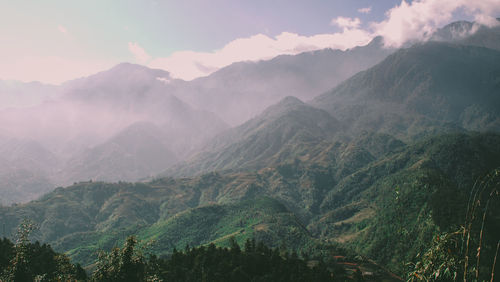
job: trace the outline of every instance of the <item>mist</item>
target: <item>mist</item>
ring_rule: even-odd
[[[266,61],[235,63],[219,70],[208,76],[189,81],[175,79],[166,71],[127,63],[123,63],[94,75],[66,82],[58,86],[36,83],[0,82],[0,140],[2,144],[2,155],[0,159],[2,191],[2,203],[21,202],[32,200],[57,186],[62,186],[81,181],[135,181],[152,178],[173,166],[189,159],[206,148],[212,138],[257,116],[267,108],[288,96],[294,96],[305,102],[329,91],[353,75],[374,66],[397,50],[384,46],[383,38],[377,36],[369,44],[346,50],[327,49],[292,55],[282,55]],[[462,22],[449,25],[437,31],[434,40],[460,42],[483,47],[496,48],[496,40],[483,40],[498,32],[499,28],[478,27],[471,23]]]
[[[3,154],[0,160],[2,189],[1,193],[2,203],[29,201],[57,186],[69,185],[74,182],[94,180],[117,181],[134,181],[157,174],[169,166],[184,158],[195,148],[227,127],[226,123],[212,113],[194,108],[171,94],[173,90],[164,80],[170,80],[168,72],[149,69],[138,65],[121,64],[111,69],[85,78],[67,82],[59,86],[46,86],[54,92],[42,92],[37,88],[23,96],[23,100],[12,102],[11,95],[12,91],[2,93],[2,108],[0,112],[0,128]]]

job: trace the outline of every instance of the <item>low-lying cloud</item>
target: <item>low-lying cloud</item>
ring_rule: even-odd
[[[128,48],[129,50],[134,56],[137,62],[141,64],[145,64],[151,60],[151,56],[136,42],[129,42],[128,44]]]
[[[500,11],[500,0],[483,0],[479,1],[461,0],[422,0],[409,3],[403,0],[400,4],[386,12],[386,19],[380,22],[371,23],[370,27],[374,35],[379,35],[384,37],[385,45],[393,47],[398,47],[409,41],[420,41],[429,39],[433,32],[438,28],[451,21],[453,17],[454,13],[461,11],[468,15],[473,17],[476,22],[490,26],[497,24],[495,17]]]

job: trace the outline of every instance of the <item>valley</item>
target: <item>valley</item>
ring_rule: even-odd
[[[100,267],[99,251],[133,243],[148,249],[154,259],[170,259],[195,252],[230,252],[246,245],[249,255],[258,247],[247,245],[259,243],[267,259],[274,256],[276,264],[294,261],[288,256],[271,253],[290,250],[305,265],[327,263],[325,273],[354,280],[356,275],[375,280],[391,281],[429,275],[422,266],[428,258],[431,265],[454,255],[458,262],[447,270],[481,273],[483,279],[500,267],[492,265],[500,229],[500,70],[499,27],[477,27],[471,22],[454,22],[438,30],[430,40],[396,48],[385,48],[382,37],[376,37],[366,45],[344,50],[324,49],[253,62],[237,62],[203,77],[188,81],[173,78],[167,71],[124,62],[108,70],[56,86],[36,84],[16,85],[10,93],[41,92],[45,98],[33,105],[7,95],[10,104],[0,109],[0,238],[15,238],[17,230],[28,219],[35,227],[30,234],[32,241],[44,242],[90,273]],[[468,233],[467,246],[482,253],[483,260],[470,270],[460,268],[471,253],[455,254]],[[447,254],[439,253],[440,244],[450,243],[457,248],[447,247]],[[467,35],[455,37],[458,31]]]

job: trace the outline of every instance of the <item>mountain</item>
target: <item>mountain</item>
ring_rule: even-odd
[[[216,137],[198,154],[168,171],[166,175],[189,175],[217,170],[226,170],[259,169],[263,167],[305,158],[313,159],[318,152],[317,145],[335,137],[356,139],[361,133],[374,131],[388,134],[405,141],[422,138],[433,134],[447,132],[463,132],[467,130],[500,131],[500,118],[498,114],[500,107],[500,86],[498,78],[500,71],[500,52],[480,47],[433,42],[429,42],[398,51],[375,66],[352,77],[331,91],[319,96],[311,101],[312,106],[306,105],[296,98],[287,97],[279,103],[266,109],[262,114],[247,122]]]
[[[311,239],[293,213],[276,200],[264,197],[252,198],[248,201],[229,203],[219,203],[210,192],[200,190],[200,185],[210,181],[210,176],[202,178],[171,181],[167,179],[146,184],[136,184],[122,183],[108,184],[97,182],[88,182],[76,184],[69,188],[59,188],[36,201],[20,206],[10,208],[0,207],[0,214],[5,230],[11,231],[21,217],[27,217],[34,220],[40,228],[34,235],[38,239],[52,244],[56,249],[69,251],[70,255],[87,264],[93,261],[93,253],[99,248],[107,248],[112,246],[123,236],[136,232],[144,240],[153,239],[158,242],[154,247],[159,254],[171,253],[173,247],[182,248],[187,244],[196,245],[212,242],[226,242],[234,234],[240,242],[252,237],[256,233],[260,233],[259,237],[274,244],[287,237],[295,239],[298,245],[308,243]],[[289,234],[286,229],[296,229],[296,234]],[[206,196],[200,198],[200,192]],[[96,240],[101,242],[96,246]]]
[[[4,203],[27,201],[56,185],[65,185],[81,180],[96,179],[105,179],[111,181],[126,180],[135,181],[163,171],[177,160],[182,159],[216,134],[227,128],[226,124],[213,113],[196,109],[171,94],[167,84],[169,77],[167,72],[130,64],[121,64],[111,69],[88,77],[68,82],[58,88],[59,95],[36,105],[20,108],[11,108],[0,110],[0,129],[4,135],[17,140],[33,140],[56,158],[58,163],[46,162],[40,167],[50,167],[50,170],[39,170],[29,164],[31,156],[13,156],[19,160],[15,170],[5,170],[0,179],[3,183],[7,183]],[[23,153],[19,150],[9,150],[9,155]],[[34,187],[40,183],[40,193],[34,193]],[[21,197],[23,189],[27,191],[26,198]],[[140,129],[141,125],[149,124],[148,128]],[[27,163],[21,164],[22,159]]]
[[[225,121],[233,126],[239,125],[260,113],[267,107],[276,103],[287,96],[294,96],[300,99],[307,100],[332,88],[355,73],[373,66],[395,50],[383,48],[382,38],[378,37],[367,45],[353,48],[345,51],[329,49],[307,52],[296,55],[282,55],[269,60],[254,62],[239,62],[223,68],[208,76],[187,82],[172,82],[172,86],[176,88],[175,95],[185,101],[197,107],[216,113]]]
[[[252,169],[259,169],[267,166],[271,166],[301,158],[311,158],[312,148],[326,140],[331,138],[342,129],[341,125],[325,111],[314,108],[304,103],[297,98],[289,96],[267,109],[256,117],[239,126],[222,133],[217,136],[197,154],[184,163],[172,168],[166,174],[173,175],[189,175],[211,171]]]
[[[112,139],[133,124],[148,123],[158,128],[169,153],[166,159],[183,160],[192,155],[213,137],[228,128],[226,122],[234,125],[242,123],[287,96],[293,95],[307,99],[330,88],[351,74],[375,64],[392,51],[383,48],[379,37],[368,45],[345,51],[329,49],[303,53],[296,56],[280,56],[268,61],[236,63],[207,77],[188,82],[173,79],[168,72],[127,63],[120,64],[108,70],[86,77],[66,82],[60,86],[47,86],[51,94],[49,99],[35,99],[38,103],[21,108],[0,109],[0,130],[6,135],[13,138],[34,140],[61,160],[53,169],[56,173],[41,173],[29,169],[15,173],[29,179],[40,179],[45,192],[49,184],[64,185],[75,181],[96,178],[118,181],[118,177],[128,180],[137,180],[157,171],[144,164],[128,170],[123,166],[113,165],[123,158],[116,156],[120,152],[128,154],[124,146],[115,146]],[[290,159],[289,152],[270,152],[275,149],[264,153],[252,152],[258,160],[248,162],[248,167],[262,166],[268,158],[275,158],[274,164],[281,158]],[[25,187],[22,177],[5,177],[4,183],[10,183],[8,187]],[[33,83],[36,87],[28,87],[32,84],[20,84],[19,88],[32,90],[28,94],[32,96],[46,93],[39,88],[43,86]],[[156,146],[158,156],[166,152],[162,146]],[[132,153],[128,161],[142,158]],[[284,140],[276,140],[276,147]],[[163,170],[171,166],[169,161]],[[138,172],[147,172],[139,177]],[[265,146],[262,140],[259,146]]]
[[[470,193],[477,188],[475,183],[489,180],[483,177],[490,172],[498,174],[500,151],[500,134],[450,134],[433,137],[414,144],[369,164],[338,182],[328,193],[321,204],[322,217],[307,227],[314,234],[318,234],[349,245],[362,254],[374,258],[380,263],[400,272],[404,271],[406,266],[401,262],[411,262],[427,249],[434,235],[455,230],[464,224],[465,215],[471,202]],[[489,214],[492,218],[484,228],[490,239],[498,238],[498,216],[500,212],[497,207]],[[493,197],[492,203],[499,200]],[[498,182],[492,182],[491,188]]]
[[[457,21],[449,24],[435,31],[430,40],[437,41],[441,41],[450,42],[463,40],[463,39],[472,35],[478,29],[479,25],[472,22],[466,21]]]
[[[240,243],[252,237],[274,247],[284,245],[311,257],[344,260],[333,255],[343,247],[349,261],[358,254],[360,261],[372,260],[402,275],[408,270],[405,264],[416,265],[434,244],[465,225],[464,220],[474,220],[471,250],[481,250],[481,273],[490,266],[499,234],[498,176],[500,165],[500,52],[494,48],[494,28],[472,33],[475,24],[456,23],[439,32],[440,39],[398,50],[382,60],[380,42],[342,52],[329,50],[279,57],[267,62],[233,64],[208,77],[189,82],[172,80],[167,72],[129,64],[121,64],[108,71],[64,84],[58,97],[33,107],[21,109],[4,109],[0,113],[2,131],[6,136],[0,138],[0,186],[9,188],[0,195],[10,199],[31,198],[57,184],[75,183],[65,188],[60,187],[31,202],[0,207],[1,236],[12,237],[21,220],[29,217],[38,227],[32,238],[49,243],[57,250],[88,266],[95,263],[96,251],[118,245],[129,235],[135,234],[158,255],[168,255],[176,248],[209,244],[228,246],[231,237]],[[331,76],[344,63],[354,62],[354,68],[361,68],[371,49],[375,65],[358,73],[341,83]],[[211,110],[218,110],[237,127],[229,128]],[[306,103],[291,94],[308,100],[322,88],[331,89]],[[235,116],[238,111],[242,117],[255,116],[241,124]],[[142,180],[165,170],[163,176]],[[455,249],[441,248],[450,256]]]
[[[500,110],[500,85],[498,76],[500,72],[500,52],[480,47],[459,45],[447,43],[430,42],[397,51],[372,68],[357,74],[330,91],[312,100],[309,107],[295,98],[287,98],[265,110],[262,114],[247,122],[216,137],[198,154],[168,171],[166,175],[191,175],[202,172],[226,170],[259,169],[264,167],[306,158],[313,159],[318,152],[317,145],[333,138],[357,138],[361,133],[374,131],[391,135],[404,141],[409,141],[444,132],[463,132],[468,130],[487,131],[500,131]]]
[[[140,123],[135,123],[124,129],[104,143],[85,151],[81,154],[76,156],[67,163],[65,168],[62,173],[67,183],[82,181],[90,179],[104,181],[136,181],[142,178],[157,174],[178,161],[162,137],[164,132],[154,124],[142,122]]]
[[[152,69],[139,65],[127,63],[121,63],[110,69],[90,76],[66,82],[62,85],[63,97],[65,101],[77,102],[92,105],[99,108],[103,107],[111,111],[124,112],[128,114],[141,114],[147,111],[155,113],[159,112],[163,110],[163,116],[158,116],[161,118],[171,118],[182,112],[188,106],[183,104],[178,98],[172,95],[171,87],[169,86],[170,76],[168,72],[157,69]],[[170,112],[173,110],[178,112]]]
[[[228,126],[214,114],[203,110],[195,109],[172,94],[167,82],[170,78],[166,71],[150,69],[142,66],[125,63],[97,74],[64,83],[59,89],[61,93],[57,99],[30,107],[22,109],[0,111],[0,117],[4,121],[0,125],[2,131],[17,137],[28,137],[38,141],[51,150],[55,151],[70,147],[71,152],[79,145],[79,150],[94,146],[103,142],[135,122],[151,122],[161,127],[172,131],[172,136],[184,134],[188,137],[176,143],[180,146],[175,153],[182,153],[214,135]],[[195,131],[199,139],[191,138]],[[181,139],[186,136],[177,136]]]
[[[429,42],[398,51],[377,65],[350,78],[331,91],[321,95],[311,101],[312,105],[327,111],[341,122],[350,125],[349,132],[358,132],[364,130],[385,132],[403,139],[413,138],[441,131],[481,130],[500,130],[499,110],[500,106],[500,80],[500,52],[480,47],[457,45],[446,43]]]
[[[227,124],[214,114],[203,109],[197,109],[172,94],[173,90],[170,84],[173,80],[168,72],[128,63],[122,63],[109,70],[84,78],[68,82],[63,85],[63,99],[72,103],[87,105],[99,109],[108,114],[103,122],[112,123],[117,123],[122,120],[128,120],[128,124],[123,128],[135,122],[148,122],[153,123],[169,132],[171,136],[176,136],[175,140],[170,141],[177,143],[174,147],[176,154],[181,154],[202,142],[212,137],[217,133],[227,128]]]
[[[110,248],[130,234],[137,234],[141,239],[159,242],[152,247],[159,254],[165,254],[186,244],[197,245],[213,242],[224,246],[231,235],[240,241],[253,236],[275,246],[283,241],[288,247],[305,251],[324,250],[325,245],[337,246],[341,244],[352,247],[359,253],[402,273],[402,262],[414,261],[418,253],[426,248],[434,235],[451,230],[462,223],[470,192],[477,178],[500,166],[500,134],[453,134],[436,136],[407,146],[386,135],[366,133],[359,140],[346,143],[335,142],[324,154],[325,162],[299,162],[268,167],[254,172],[212,173],[190,178],[162,178],[146,183],[122,183],[83,182],[64,188],[59,188],[36,201],[11,207],[0,207],[0,219],[7,234],[12,234],[22,218],[30,218],[41,228],[33,234],[35,238],[51,244],[56,250],[65,252],[78,261],[89,265],[95,258],[91,254],[100,248]],[[491,235],[493,222],[488,221],[485,230]]]
[[[50,191],[54,188],[53,180],[46,174],[31,170],[25,169],[26,168],[5,167],[4,160],[0,158],[0,166],[2,170],[0,174],[0,205],[9,205],[15,203],[19,203],[31,201]]]
[[[477,31],[470,36],[465,38],[459,42],[462,44],[471,45],[489,48],[497,50],[500,50],[500,38],[499,40],[500,32],[500,25],[490,28],[483,26],[478,27]]]
[[[152,95],[156,91],[161,91],[172,79],[167,71],[156,69],[151,69],[144,66],[128,63],[121,63],[108,70],[100,72],[90,76],[69,81],[64,83],[62,87],[65,93],[65,98],[86,101],[93,101],[99,103],[124,104],[130,107],[133,101],[142,102],[145,96]]]
[[[57,157],[45,148],[35,141],[31,140],[12,138],[0,135],[0,204],[7,204],[23,202],[35,199],[53,188],[53,178],[60,161]]]
[[[461,44],[488,48],[498,50],[500,50],[500,24],[490,27],[473,22],[463,21],[458,21],[449,24],[436,31],[431,38],[431,40],[438,41],[442,41]],[[500,18],[496,20],[500,22]]]

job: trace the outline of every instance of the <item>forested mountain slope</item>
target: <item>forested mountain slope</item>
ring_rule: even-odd
[[[184,163],[179,164],[166,172],[167,175],[190,175],[212,171],[258,169],[268,166],[272,166],[299,158],[311,158],[315,153],[314,148],[321,143],[333,137],[342,130],[341,124],[324,111],[310,106],[294,97],[287,97],[278,103],[268,108],[258,116],[241,125],[220,134],[212,140],[198,153]]]
[[[363,141],[333,144],[324,150],[322,158],[313,162],[297,161],[252,172],[226,173],[211,173],[192,178],[165,178],[139,184],[89,182],[81,183],[65,188],[59,188],[40,199],[27,204],[0,208],[0,218],[9,236],[23,218],[31,218],[41,228],[35,234],[36,238],[52,244],[56,250],[67,252],[79,262],[92,263],[92,253],[99,248],[109,248],[130,234],[136,234],[140,238],[157,242],[152,248],[159,253],[168,253],[173,247],[182,248],[184,244],[197,245],[212,242],[224,245],[232,235],[240,242],[253,236],[274,246],[283,242],[294,249],[314,251],[326,243],[345,243],[359,252],[400,272],[402,268],[401,261],[413,261],[417,253],[425,249],[433,235],[456,227],[461,221],[470,190],[478,177],[500,166],[500,134],[459,134],[434,137],[412,145],[407,145],[383,135],[366,134]],[[406,230],[405,236],[400,235],[401,230]],[[401,247],[392,248],[393,244]]]
[[[474,130],[500,130],[500,120],[499,116],[500,102],[500,52],[487,48],[432,42],[424,44],[418,44],[410,48],[397,51],[379,64],[350,78],[331,91],[312,100],[311,104],[327,111],[341,122],[350,125],[350,132],[358,132],[364,130],[373,130],[390,134],[406,140],[424,135],[445,131]]]

